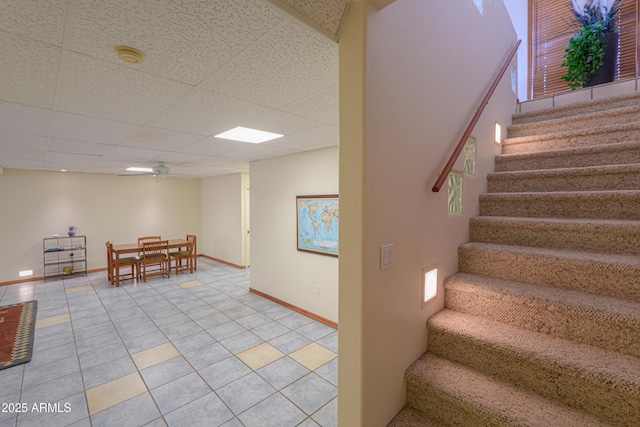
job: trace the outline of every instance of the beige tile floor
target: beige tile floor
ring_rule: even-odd
[[[31,362],[0,371],[0,427],[33,426],[205,426],[247,427],[337,426],[337,330],[248,292],[250,272],[208,261],[200,261],[197,272],[137,284],[129,281],[119,288],[110,287],[104,273],[0,287],[0,306],[37,298],[38,307],[33,357]]]

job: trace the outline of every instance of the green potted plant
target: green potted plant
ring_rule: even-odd
[[[622,0],[572,0],[573,10],[576,16],[574,23],[579,27],[566,48],[562,66],[567,68],[567,73],[561,78],[569,83],[571,90],[579,88],[612,81],[615,77],[615,62],[617,54],[618,35],[615,29],[615,22]]]

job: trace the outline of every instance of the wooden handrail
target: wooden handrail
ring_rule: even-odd
[[[451,156],[445,166],[432,189],[433,192],[439,192],[440,189],[456,161],[462,150],[473,129],[477,123],[484,109],[495,90],[505,72],[516,53],[518,48],[522,40],[518,40],[510,53],[508,57],[482,101]]]

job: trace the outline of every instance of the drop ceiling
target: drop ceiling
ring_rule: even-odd
[[[126,174],[126,167],[167,163],[172,173],[206,177],[249,171],[249,162],[338,145],[338,34],[341,20],[348,10],[348,1],[317,2],[245,0],[0,0],[0,166],[8,169],[55,170],[95,173]],[[219,139],[212,136],[240,125],[285,135],[260,145]],[[114,49],[118,45],[132,46],[147,56],[140,65],[129,64],[119,60]],[[298,19],[305,13],[316,23],[313,28]],[[304,10],[310,4],[323,5],[312,11]],[[284,11],[298,7],[299,12],[291,14]]]

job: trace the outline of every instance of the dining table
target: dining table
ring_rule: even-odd
[[[116,287],[118,287],[120,283],[119,269],[120,265],[119,261],[122,254],[135,254],[139,255],[142,253],[143,247],[142,243],[127,243],[123,244],[113,244],[113,251],[115,258],[114,263],[115,271],[114,278]],[[168,239],[168,249],[179,249],[184,248],[188,249],[192,243],[185,239]]]

